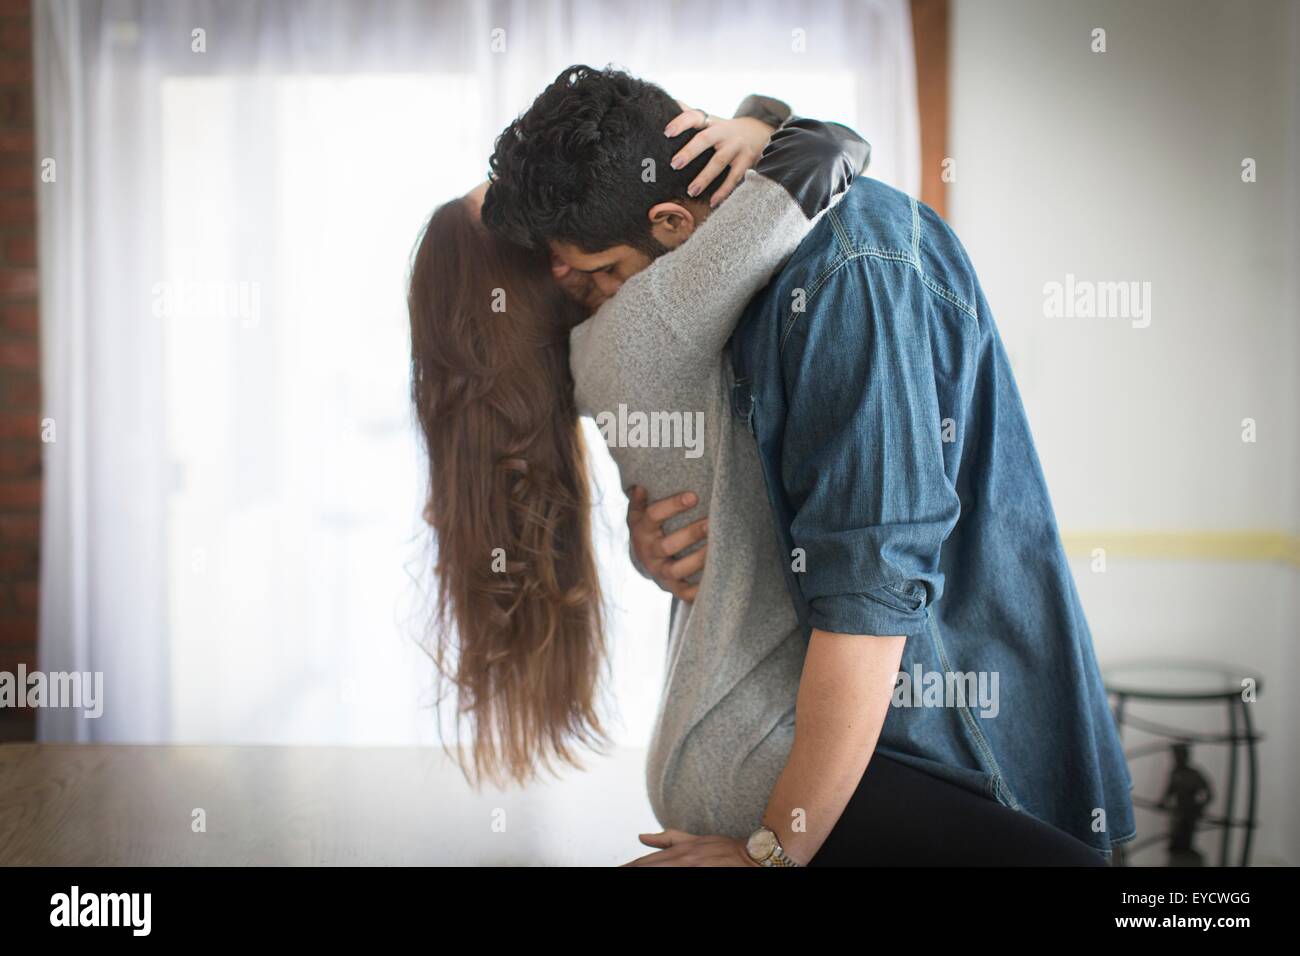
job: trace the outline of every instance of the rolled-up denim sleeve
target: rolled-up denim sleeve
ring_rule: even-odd
[[[940,552],[956,523],[961,503],[948,469],[955,471],[956,455],[943,444],[963,416],[958,409],[942,408],[964,361],[962,329],[936,326],[924,295],[898,266],[863,257],[842,264],[810,295],[805,312],[792,314],[782,353],[788,410],[781,448],[782,483],[790,508],[796,577],[810,611],[810,626],[829,632],[883,636],[921,634],[929,605],[943,593]]]

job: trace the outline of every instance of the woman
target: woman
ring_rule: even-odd
[[[493,237],[477,220],[487,183],[439,208],[429,221],[413,262],[410,293],[413,397],[430,456],[430,494],[425,514],[438,542],[439,667],[446,674],[453,630],[458,632],[454,680],[472,729],[475,776],[526,782],[538,764],[575,763],[573,746],[605,740],[593,700],[605,651],[599,585],[592,549],[587,469],[570,366],[569,336],[582,323],[636,317],[645,300],[628,296],[608,301],[590,320],[575,296],[594,306],[602,297],[596,288],[561,290],[545,257]],[[733,182],[765,147],[771,129],[761,124],[714,121],[715,153],[730,158]],[[740,303],[762,283],[752,276],[731,285]],[[720,341],[707,360],[715,374],[721,369]],[[664,368],[666,387],[679,377],[674,369]]]
[[[694,514],[708,514],[711,550],[694,602],[675,609],[667,671],[646,773],[651,803],[659,822],[675,830],[716,835],[703,862],[755,865],[743,842],[759,825],[793,742],[795,703],[805,646],[785,585],[754,440],[730,410],[730,369],[722,350],[747,300],[761,288],[864,163],[866,146],[856,137],[834,155],[826,150],[826,126],[782,129],[780,150],[806,150],[829,168],[849,166],[849,175],[813,177],[822,192],[808,210],[791,198],[809,192],[764,176],[762,159],[730,198],[698,226],[700,234],[633,276],[587,320],[554,285],[546,259],[508,246],[483,231],[476,214],[480,191],[438,209],[429,224],[414,261],[411,294],[413,396],[429,450],[431,485],[426,515],[437,536],[440,615],[439,668],[455,682],[473,731],[475,773],[526,780],[536,763],[575,762],[573,747],[604,740],[593,702],[604,653],[599,594],[588,525],[587,474],[577,426],[578,412],[598,414],[620,408],[701,416],[704,453],[626,440],[621,431],[610,447],[625,486],[635,483],[657,499],[679,488],[702,489]],[[826,843],[827,860],[865,863],[851,834],[880,824],[850,804]],[[930,790],[952,786],[918,773]]]

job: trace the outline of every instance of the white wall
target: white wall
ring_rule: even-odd
[[[1282,533],[1293,549],[1300,518],[1300,461],[1297,302],[1298,59],[1300,4],[1270,0],[1249,3],[996,0],[954,3],[951,152],[958,176],[950,188],[949,216],[971,254],[1014,363],[1061,524],[1080,553],[1074,568],[1102,662],[1159,654],[1222,659],[1263,673],[1264,685],[1254,714],[1263,731],[1261,817],[1253,859],[1300,863],[1300,709],[1290,694],[1300,673],[1295,561],[1191,558],[1186,535],[1163,540],[1163,556],[1138,558],[1110,552],[1104,574],[1093,571],[1087,545],[1108,535],[1216,531]],[[1080,280],[1150,282],[1150,324],[1142,329],[1126,318],[1047,318],[1043,285],[1071,273]],[[1165,778],[1165,761],[1134,764],[1138,792],[1151,794]],[[1222,781],[1219,753],[1197,750],[1197,762]],[[1241,161],[1257,160],[1257,182],[1242,183]],[[1093,28],[1106,30],[1106,53],[1091,52]],[[1257,441],[1242,441],[1242,419],[1257,422]],[[1150,715],[1192,721],[1211,717],[1188,712]],[[1138,826],[1149,832],[1155,818],[1140,813]],[[1217,856],[1217,840],[1199,843]]]

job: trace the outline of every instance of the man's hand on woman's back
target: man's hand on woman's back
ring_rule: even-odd
[[[644,488],[633,486],[629,491],[628,526],[633,560],[642,574],[652,579],[663,589],[684,601],[693,602],[700,588],[686,579],[703,570],[707,554],[707,543],[689,555],[679,557],[682,551],[706,538],[708,517],[701,518],[665,536],[662,526],[665,521],[694,507],[698,499],[693,492],[680,493],[647,505],[648,494]]]

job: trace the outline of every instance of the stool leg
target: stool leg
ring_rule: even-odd
[[[1258,764],[1257,759],[1256,740],[1247,702],[1238,696],[1235,700],[1240,704],[1247,743],[1248,785],[1248,810],[1240,866],[1248,866],[1256,822]]]
[[[1228,702],[1229,742],[1229,763],[1221,851],[1221,859],[1220,866],[1227,867],[1236,804],[1237,760],[1238,739],[1235,697],[1229,697]]]

